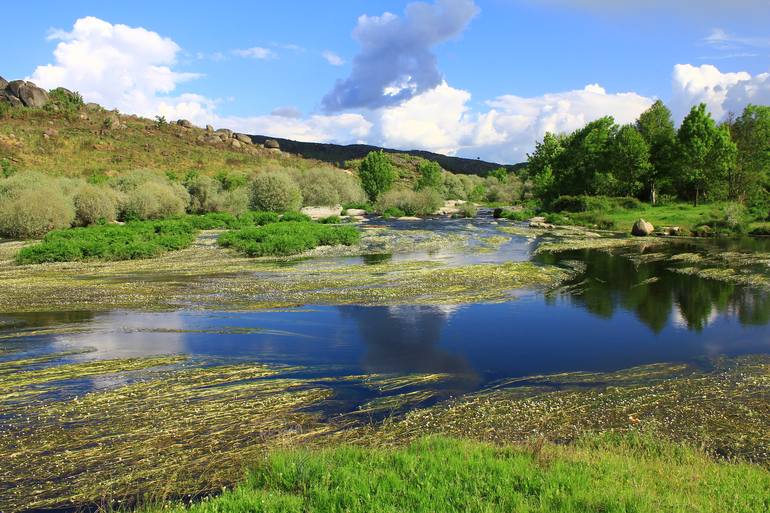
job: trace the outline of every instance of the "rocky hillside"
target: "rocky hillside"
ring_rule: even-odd
[[[150,168],[181,175],[193,170],[210,174],[222,171],[252,170],[271,166],[305,168],[319,166],[345,167],[372,151],[382,149],[374,146],[306,143],[257,135],[237,133],[225,128],[197,127],[187,120],[168,122],[161,118],[154,120],[107,110],[96,104],[85,104],[79,94],[63,88],[47,91],[30,82],[21,80],[7,81],[0,76],[0,171],[31,169],[70,176],[99,174],[112,175],[135,169]],[[455,173],[483,175],[501,165],[494,163],[448,156],[418,150],[404,152],[384,148],[406,175],[411,175],[420,159],[436,160],[444,169]]]

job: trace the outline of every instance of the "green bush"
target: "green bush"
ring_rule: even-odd
[[[405,217],[406,213],[398,207],[389,207],[382,212],[382,216],[385,218],[394,218]]]
[[[71,200],[59,190],[41,186],[37,186],[12,194],[0,196],[0,235],[13,238],[32,238],[39,237],[52,230],[69,227],[75,219],[75,212]]]
[[[302,205],[302,194],[296,182],[288,175],[282,173],[272,172],[257,174],[252,181],[250,192],[250,209],[259,211],[282,212],[299,210]]]
[[[458,216],[466,218],[472,218],[476,216],[478,211],[476,205],[470,202],[467,202],[462,204],[458,205]]]
[[[117,215],[118,201],[117,193],[108,187],[92,185],[93,184],[84,184],[74,193],[73,200],[76,216],[75,215],[77,225],[86,226],[102,222],[111,222],[115,221]]]
[[[423,161],[425,160],[419,162],[417,169],[420,176],[419,176],[415,186],[415,190],[421,190],[427,188],[439,189],[443,184],[442,169],[438,163],[433,161]]]
[[[448,199],[463,200],[467,200],[468,196],[463,180],[457,175],[447,172],[443,172],[443,189],[444,197]]]
[[[584,196],[575,196],[563,195],[555,199],[550,205],[550,210],[557,212],[583,212],[587,210],[586,197]]]
[[[22,249],[17,256],[17,264],[34,264],[38,263],[89,260],[129,260],[155,257],[168,251],[183,249],[190,246],[195,238],[197,230],[190,223],[183,220],[149,221],[130,222],[124,225],[98,225],[87,227],[53,231],[47,234],[41,243]]]
[[[379,211],[384,213],[392,208],[396,208],[403,212],[408,216],[430,215],[436,212],[443,204],[443,199],[436,189],[424,189],[420,191],[414,191],[406,189],[391,190],[384,194],[377,203]]]
[[[251,257],[272,256],[287,256],[301,253],[322,245],[351,245],[357,242],[360,237],[358,230],[350,226],[341,226],[327,225],[304,221],[287,221],[259,227],[244,228],[240,230],[228,232],[219,237],[219,244],[224,247],[233,248]]]
[[[245,221],[229,213],[223,212],[216,212],[200,215],[189,215],[182,218],[196,229],[201,230],[226,229],[235,229],[247,225]]]
[[[312,168],[304,170],[291,169],[289,173],[301,189],[304,206],[332,206],[341,204],[366,202],[366,195],[356,177],[344,171],[330,168]]]
[[[240,216],[240,220],[247,226],[261,226],[277,222],[280,220],[280,216],[274,212],[248,211]]]
[[[547,213],[544,217],[546,222],[551,224],[558,225],[567,225],[571,224],[570,219],[562,214],[558,213]]]
[[[119,207],[119,218],[125,220],[138,220],[159,219],[171,217],[177,217],[185,213],[190,200],[190,195],[182,184],[170,181],[167,175],[145,170],[137,170],[118,177],[110,181],[113,187],[124,194],[123,198]]]
[[[310,222],[311,218],[305,214],[298,212],[294,211],[290,211],[285,213],[281,215],[280,220],[282,222],[296,221],[297,222]]]
[[[190,196],[190,200],[188,210],[191,213],[200,214],[210,212],[219,212],[223,210],[223,199],[221,183],[213,178],[195,173],[188,175],[185,179],[184,184]]]
[[[77,92],[73,92],[61,87],[49,91],[49,101],[45,107],[46,110],[60,112],[71,115],[76,113],[85,105],[82,96]]]
[[[342,221],[340,217],[336,215],[333,215],[328,217],[324,218],[318,220],[319,223],[324,224],[341,224]]]
[[[158,182],[150,182],[141,187],[127,193],[122,208],[122,218],[126,220],[139,220],[160,219],[179,216],[185,212],[187,204],[174,184],[165,184]]]
[[[527,208],[515,210],[503,209],[499,209],[495,211],[495,217],[502,218],[514,221],[525,221],[530,219],[536,215],[535,211]]]

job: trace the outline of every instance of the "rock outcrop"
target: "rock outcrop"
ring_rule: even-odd
[[[632,235],[637,236],[647,236],[651,235],[654,231],[654,226],[648,222],[643,219],[638,219],[634,224],[631,231]]]
[[[3,101],[15,107],[22,106],[37,108],[41,108],[47,104],[49,100],[49,95],[44,89],[37,87],[34,83],[21,80],[16,80],[8,82],[0,76],[0,101]]]
[[[236,133],[234,136],[238,141],[244,144],[252,144],[252,140],[251,137],[245,134],[240,133]]]
[[[279,142],[273,139],[266,139],[264,143],[264,147],[268,149],[279,150],[280,150],[280,147]]]
[[[192,128],[195,126],[188,120],[184,119],[180,119],[177,121],[177,125],[182,127],[185,128]]]

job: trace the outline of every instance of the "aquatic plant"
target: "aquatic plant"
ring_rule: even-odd
[[[334,226],[316,223],[296,221],[287,221],[254,228],[247,228],[222,234],[219,239],[219,244],[224,247],[233,248],[251,257],[294,255],[322,245],[351,245],[357,242],[360,236],[356,228],[348,226]]]
[[[124,225],[104,225],[53,231],[48,233],[40,243],[24,248],[17,254],[16,261],[20,264],[37,264],[47,262],[63,262],[85,260],[129,260],[155,257],[165,252],[182,249],[191,245],[198,231],[189,223],[177,220],[169,221],[141,221],[131,222]]]

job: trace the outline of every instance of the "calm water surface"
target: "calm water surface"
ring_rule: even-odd
[[[498,379],[570,371],[609,371],[655,362],[706,362],[710,356],[770,353],[770,297],[762,291],[670,272],[670,262],[636,263],[622,252],[576,251],[534,258],[537,262],[561,265],[583,262],[586,270],[559,290],[547,292],[518,291],[512,302],[491,304],[374,307],[354,306],[308,306],[280,311],[237,312],[180,311],[168,313],[110,312],[0,315],[15,325],[0,329],[0,335],[44,327],[74,328],[75,332],[4,339],[3,344],[25,350],[21,356],[90,347],[96,351],[74,357],[70,360],[176,354],[187,354],[209,361],[247,361],[310,366],[322,374],[442,372],[457,375],[459,392],[475,389]],[[362,261],[376,266],[379,262],[431,257],[455,264],[528,260],[539,241],[516,237],[495,251],[452,251],[448,249],[428,254],[383,255],[340,260],[340,264]],[[472,222],[435,221],[416,226],[487,234],[496,227],[487,218]],[[703,242],[665,249],[671,252],[725,251],[724,243]],[[314,264],[306,259],[293,265],[306,266]],[[395,227],[414,228],[404,222]],[[96,386],[92,380],[82,387]]]

